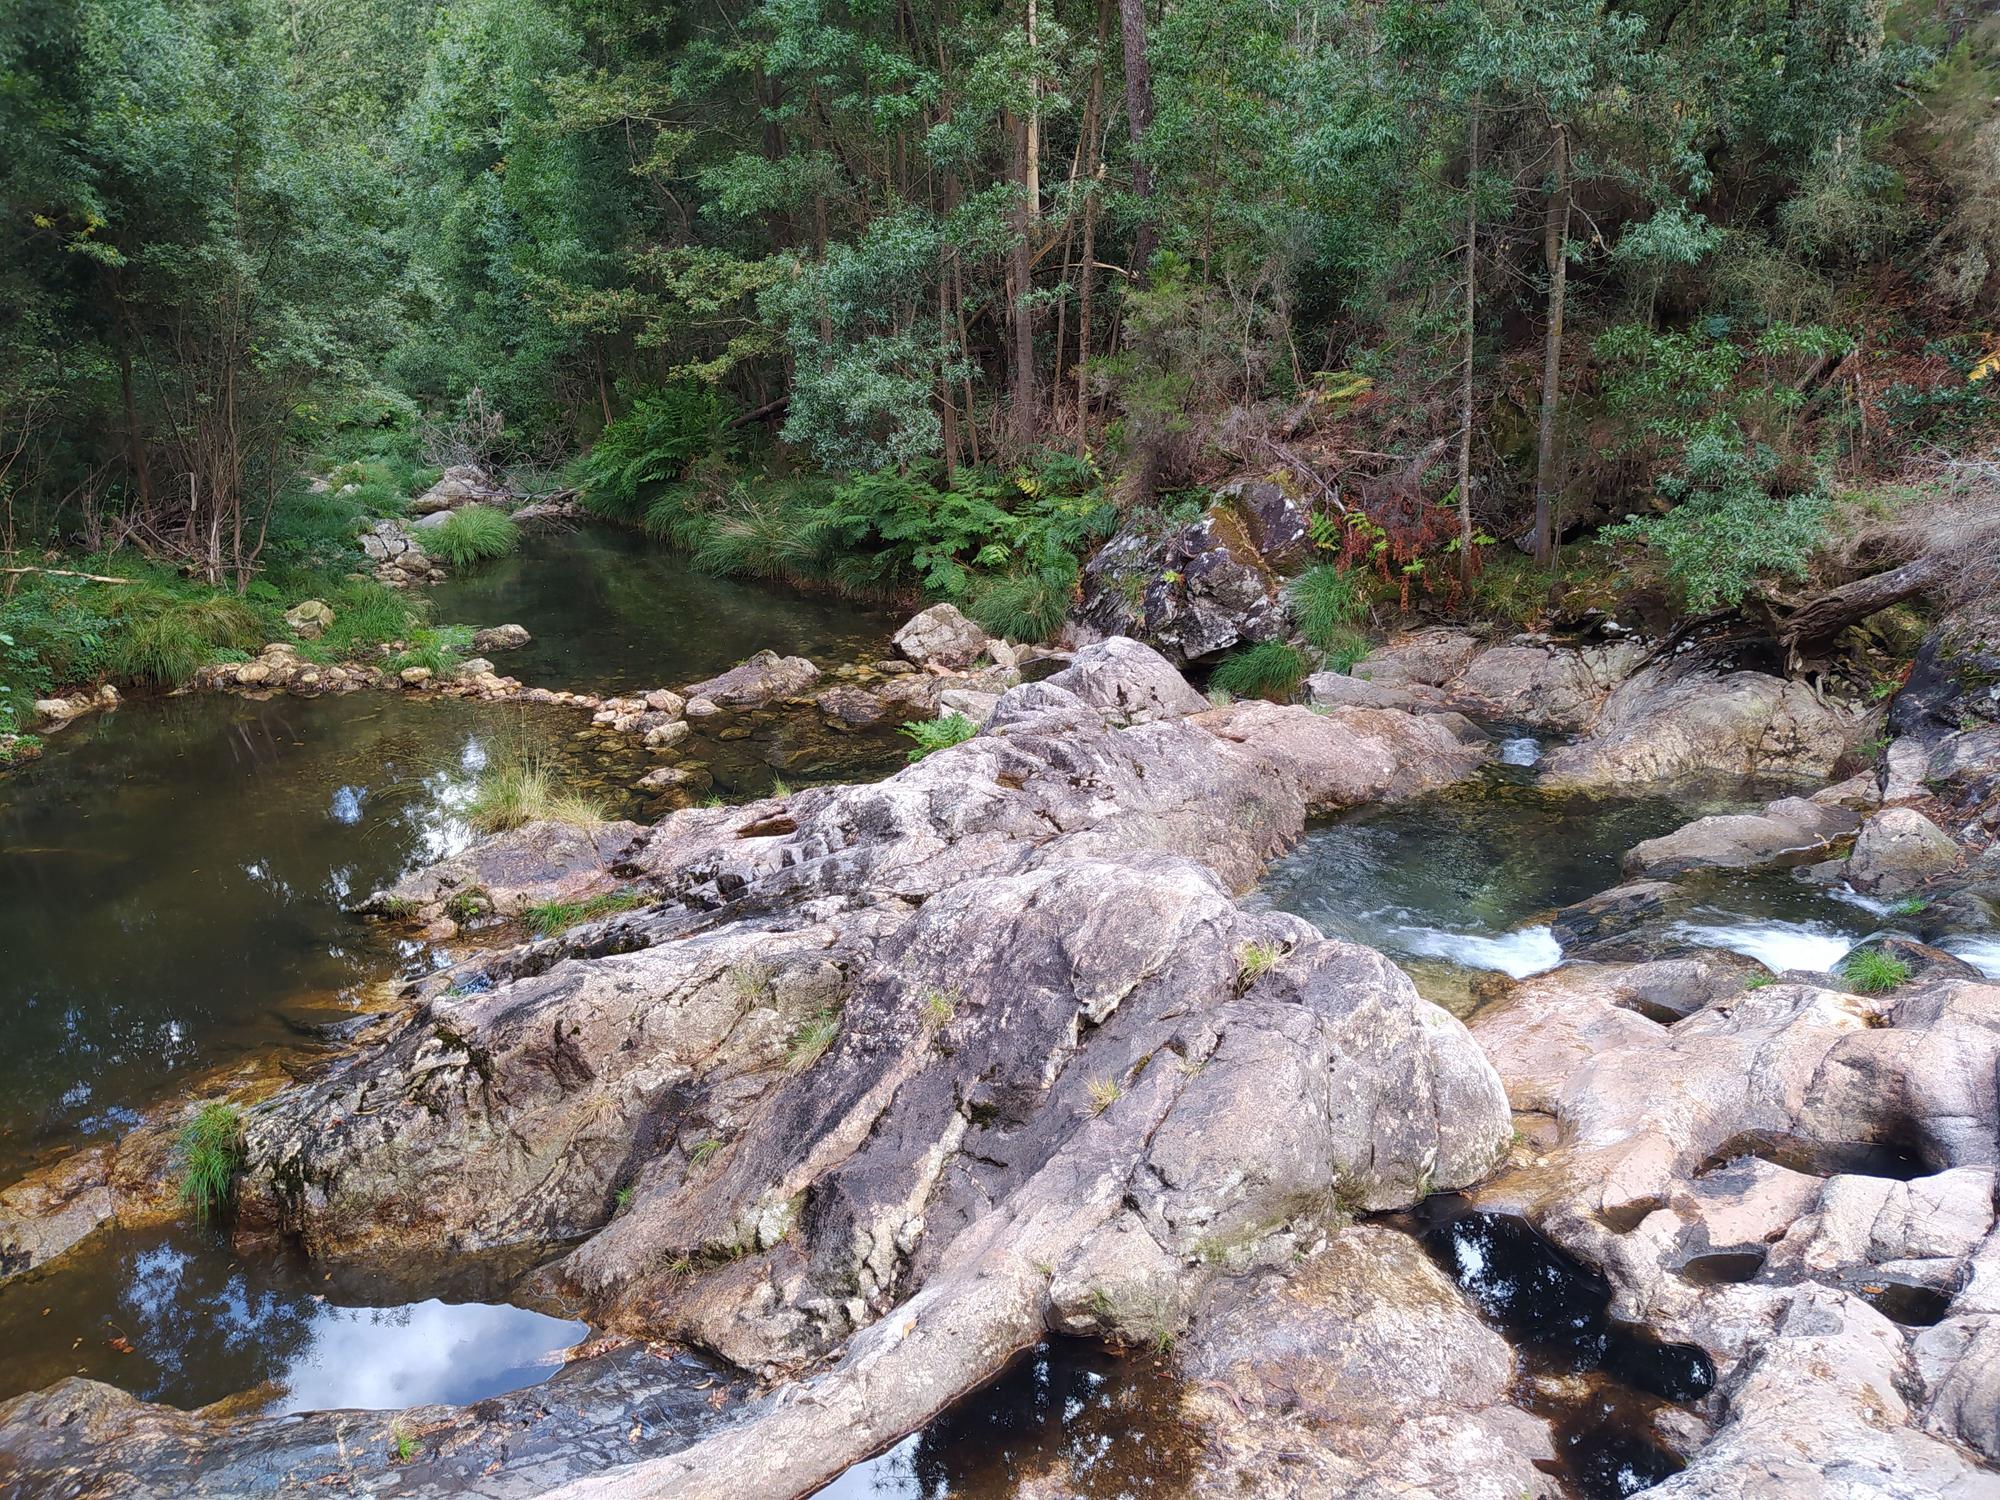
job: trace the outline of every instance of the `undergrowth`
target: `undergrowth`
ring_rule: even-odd
[[[205,1104],[178,1134],[177,1149],[182,1168],[180,1200],[205,1222],[225,1216],[235,1200],[235,1178],[244,1163],[240,1114],[234,1106],[218,1102]]]

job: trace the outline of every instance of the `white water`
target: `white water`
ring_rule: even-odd
[[[1518,767],[1532,767],[1541,760],[1542,750],[1539,741],[1532,737],[1517,737],[1503,740],[1499,746],[1498,758],[1501,764]]]
[[[1466,967],[1499,971],[1519,980],[1553,969],[1563,960],[1561,947],[1548,926],[1535,926],[1492,937],[1420,927],[1397,927],[1392,934],[1403,950],[1414,955],[1441,958]]]
[[[1991,977],[2000,978],[2000,937],[1987,936],[1945,938],[1938,946]]]
[[[1859,940],[1815,923],[1771,921],[1761,923],[1711,924],[1680,922],[1670,929],[1670,935],[1699,946],[1723,949],[1749,956],[1775,971],[1800,970],[1818,973],[1832,970]]]

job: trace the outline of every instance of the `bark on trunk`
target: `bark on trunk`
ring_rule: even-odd
[[[1466,193],[1465,283],[1463,309],[1463,362],[1461,388],[1461,419],[1458,448],[1459,572],[1461,586],[1469,591],[1472,582],[1474,560],[1471,497],[1471,449],[1474,403],[1474,354],[1476,299],[1477,177],[1480,161],[1480,100],[1475,96],[1471,108]]]
[[[1895,568],[1855,580],[1816,598],[1792,614],[1781,627],[1780,638],[1793,660],[1809,656],[1830,644],[1842,630],[1883,609],[1924,592],[1942,579],[1946,570],[1942,557],[1927,555]]]
[[[1146,16],[1144,0],[1119,0],[1125,81],[1126,107],[1132,157],[1132,180],[1134,193],[1143,206],[1141,219],[1135,230],[1132,273],[1136,283],[1143,284],[1158,239],[1152,215],[1153,185],[1149,168],[1143,159],[1144,141],[1154,115],[1154,110],[1146,43]]]
[[[1539,565],[1549,566],[1554,560],[1555,534],[1557,412],[1560,392],[1561,347],[1566,289],[1566,247],[1571,209],[1567,134],[1565,125],[1557,124],[1552,128],[1553,178],[1545,219],[1544,252],[1550,282],[1540,414],[1534,528],[1534,558]]]

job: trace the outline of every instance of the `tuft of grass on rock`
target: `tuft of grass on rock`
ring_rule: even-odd
[[[510,516],[494,508],[483,506],[469,506],[451,513],[447,520],[424,534],[423,544],[426,551],[442,558],[453,567],[462,568],[511,553],[520,545],[520,527]]]
[[[522,914],[523,923],[539,936],[552,936],[586,922],[644,905],[647,899],[645,893],[637,889],[627,888],[597,894],[577,901],[552,901],[527,907]]]
[[[790,1039],[787,1050],[787,1071],[796,1075],[810,1069],[828,1050],[838,1034],[840,1023],[839,1012],[824,1006],[799,1026]]]
[[[204,1105],[179,1133],[177,1149],[182,1169],[180,1196],[182,1203],[194,1211],[198,1219],[207,1222],[225,1217],[235,1201],[235,1178],[245,1162],[239,1110],[226,1103],[214,1102]]]
[[[1842,962],[1840,973],[1847,984],[1860,993],[1872,995],[1888,993],[1909,980],[1912,971],[1905,961],[1879,949],[1865,948],[1853,952]]]
[[[1123,1096],[1123,1088],[1114,1080],[1105,1076],[1091,1078],[1087,1086],[1088,1096],[1094,1113],[1101,1114]]]
[[[1307,674],[1308,661],[1297,648],[1282,642],[1263,642],[1232,654],[1216,666],[1210,677],[1210,685],[1237,697],[1288,698]]]
[[[466,812],[467,820],[484,834],[509,831],[536,821],[552,821],[591,832],[609,820],[602,801],[561,788],[550,768],[535,760],[514,760],[488,771],[479,782]]]
[[[963,742],[977,735],[980,726],[968,717],[957,713],[947,713],[933,720],[905,722],[897,731],[913,741],[915,746],[908,755],[908,761],[913,764],[935,752]]]
[[[1239,970],[1242,980],[1247,984],[1253,982],[1276,964],[1283,955],[1283,948],[1275,943],[1252,942],[1244,945],[1239,954]]]

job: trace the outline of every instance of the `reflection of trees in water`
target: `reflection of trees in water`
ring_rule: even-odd
[[[138,1248],[127,1257],[127,1275],[116,1304],[135,1356],[152,1364],[155,1374],[143,1383],[124,1379],[119,1382],[143,1397],[190,1408],[271,1380],[298,1359],[311,1344],[313,1324],[321,1306],[303,1287],[258,1283],[218,1247],[158,1241]]]
[[[1176,1420],[1175,1388],[1147,1356],[1119,1357],[1081,1340],[1054,1340],[1021,1357],[993,1382],[961,1400],[924,1429],[912,1455],[912,1472],[924,1500],[1007,1500],[1022,1480],[1059,1468],[1068,1493],[1090,1500],[1128,1500],[1176,1494],[1187,1472],[1189,1437]]]

